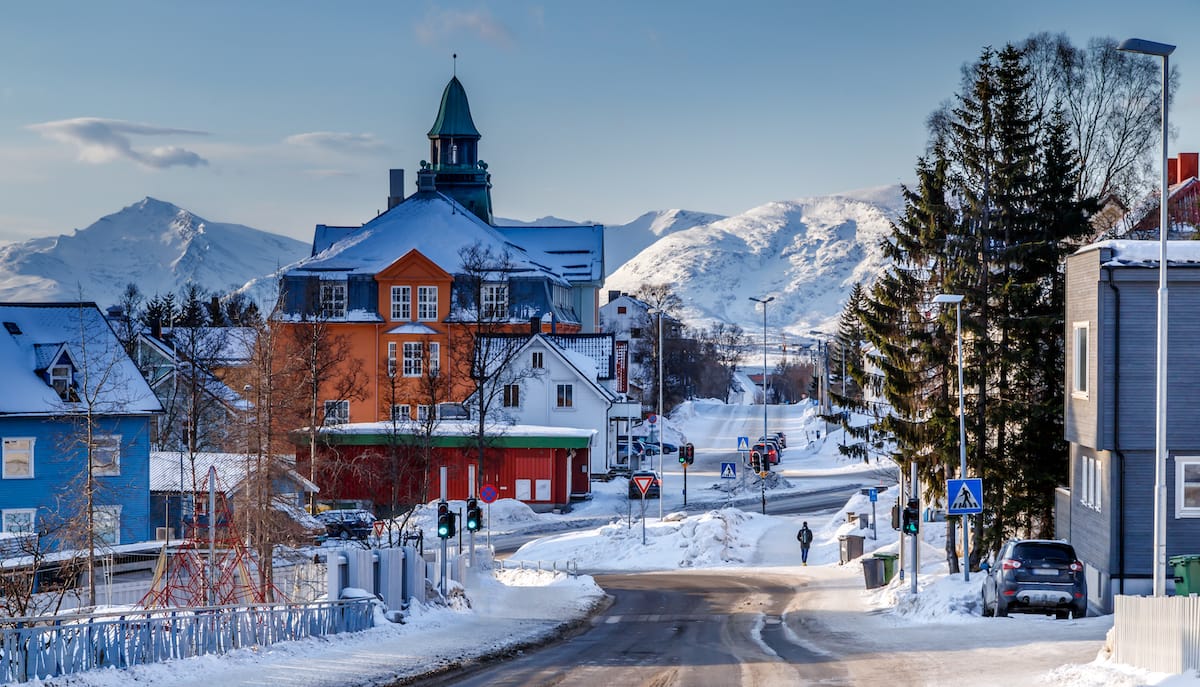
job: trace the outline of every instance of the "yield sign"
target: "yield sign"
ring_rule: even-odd
[[[950,499],[950,504],[947,510],[947,515],[973,514],[982,512],[982,480],[978,478],[969,478],[965,479],[955,479],[947,480],[947,494]]]
[[[635,483],[644,497],[654,480],[653,475],[637,475],[632,478]]]
[[[386,524],[384,520],[377,520],[373,522],[374,534],[377,536],[381,536],[385,528],[385,524]]]

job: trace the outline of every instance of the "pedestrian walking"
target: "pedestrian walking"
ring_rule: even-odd
[[[813,537],[813,533],[805,520],[797,534],[797,539],[801,544],[802,565],[806,566],[809,552]]]

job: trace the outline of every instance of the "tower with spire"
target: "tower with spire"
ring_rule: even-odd
[[[431,162],[422,161],[418,179],[418,188],[431,184],[433,188],[451,197],[488,224],[493,224],[490,175],[487,171],[487,164],[478,158],[478,145],[481,135],[474,124],[465,90],[455,74],[444,89],[436,119],[429,133]]]

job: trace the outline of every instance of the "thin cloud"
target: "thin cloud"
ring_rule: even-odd
[[[348,170],[332,169],[312,169],[302,172],[305,174],[317,178],[347,178],[357,176]]]
[[[416,24],[414,30],[419,41],[426,45],[437,44],[441,39],[461,31],[470,32],[482,39],[503,47],[511,47],[515,42],[515,38],[509,29],[486,10],[467,11],[431,9],[422,21]]]
[[[358,134],[339,132],[310,132],[290,136],[285,139],[286,144],[319,148],[344,153],[376,152],[384,149],[385,145],[372,134]]]
[[[207,132],[161,127],[125,121],[85,117],[34,124],[26,127],[48,139],[74,146],[79,150],[79,160],[95,164],[104,164],[124,159],[128,159],[150,168],[163,169],[174,166],[197,166],[209,163],[197,153],[178,146],[159,146],[147,150],[134,148],[133,136],[207,136]]]

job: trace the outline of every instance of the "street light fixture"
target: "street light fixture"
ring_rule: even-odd
[[[1141,39],[1126,39],[1119,44],[1117,50],[1160,57],[1162,61],[1161,144],[1160,237],[1158,307],[1157,321],[1155,481],[1154,491],[1153,578],[1153,596],[1165,596],[1166,536],[1166,463],[1167,457],[1166,434],[1168,301],[1167,275],[1168,199],[1168,151],[1167,147],[1169,56],[1175,50],[1175,46]]]
[[[763,304],[763,390],[764,394],[763,401],[763,419],[764,423],[762,460],[767,460],[767,446],[766,441],[768,437],[767,400],[767,304],[775,299],[772,295],[764,299],[749,297],[749,300]],[[762,513],[766,515],[765,485],[760,475],[760,489],[762,496]]]
[[[965,479],[967,475],[966,464],[963,361],[962,333],[961,322],[961,303],[964,297],[958,294],[939,294],[933,298],[933,303],[944,304],[951,304],[955,305],[956,315],[957,363],[958,371],[958,406],[960,437],[960,462],[959,479]],[[969,581],[969,548],[968,544],[969,516],[965,514],[962,517],[962,544],[963,548],[962,557],[963,577],[964,581]]]

